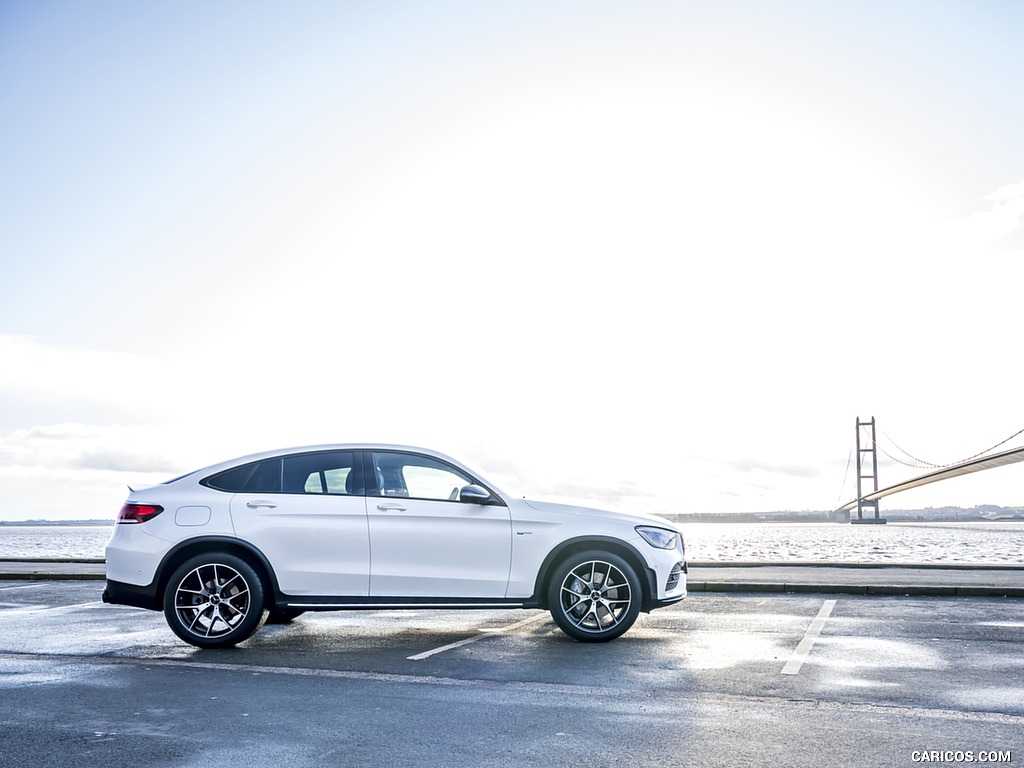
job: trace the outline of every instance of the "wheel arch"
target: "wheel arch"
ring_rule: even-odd
[[[657,594],[655,574],[635,547],[628,543],[612,537],[598,536],[582,536],[563,541],[546,556],[538,572],[534,593],[539,607],[546,610],[550,608],[547,597],[548,585],[553,572],[558,564],[567,557],[582,552],[595,549],[620,556],[634,569],[640,581],[642,590],[641,611],[650,612],[653,600]]]
[[[269,561],[261,551],[246,542],[231,537],[215,536],[204,536],[184,541],[178,544],[167,553],[159,566],[156,593],[157,604],[161,604],[171,576],[179,566],[196,555],[213,552],[229,554],[239,557],[248,563],[256,572],[261,581],[265,597],[265,608],[270,608],[278,602],[279,591],[274,571]]]

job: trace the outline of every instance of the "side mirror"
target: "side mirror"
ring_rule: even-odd
[[[460,491],[460,501],[465,503],[482,504],[493,503],[493,498],[491,494],[481,486],[475,484],[471,484],[463,487]]]

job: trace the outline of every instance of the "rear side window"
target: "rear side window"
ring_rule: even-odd
[[[278,458],[241,466],[217,474],[203,480],[201,483],[215,489],[229,492],[272,493],[280,492],[281,486],[281,459]]]
[[[251,493],[276,493],[281,491],[281,467],[282,461],[278,458],[260,462],[242,488],[242,492]]]
[[[352,495],[362,493],[360,473],[354,469],[356,456],[351,452],[322,452],[285,457],[283,473],[283,493],[331,494]]]
[[[239,492],[255,468],[255,464],[249,464],[239,467],[233,468],[207,478],[201,481],[203,485],[219,490],[230,492]]]
[[[235,493],[261,493],[362,495],[364,491],[360,473],[356,467],[356,453],[331,451],[289,456],[265,460],[226,470],[203,480],[202,484],[215,489]]]

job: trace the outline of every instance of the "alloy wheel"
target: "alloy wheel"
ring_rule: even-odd
[[[189,571],[176,585],[174,599],[174,609],[180,625],[190,633],[202,638],[218,638],[231,633],[243,623],[251,608],[252,602],[250,587],[243,575],[236,569],[222,563],[205,563]]]
[[[629,581],[624,573],[616,566],[606,561],[590,560],[577,565],[570,570],[562,581],[559,598],[563,614],[578,631],[595,634],[604,633],[614,629],[629,616],[633,597]]]

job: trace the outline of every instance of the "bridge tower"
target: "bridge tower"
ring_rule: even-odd
[[[879,500],[865,500],[864,495],[878,490],[878,473],[877,450],[875,436],[875,418],[873,417],[868,421],[863,421],[857,416],[856,427],[857,474],[857,517],[851,519],[851,524],[885,524],[887,519],[879,517]],[[874,514],[873,518],[863,516],[866,510],[873,510]],[[871,480],[871,488],[864,488],[865,480]],[[870,466],[866,466],[870,454]]]

